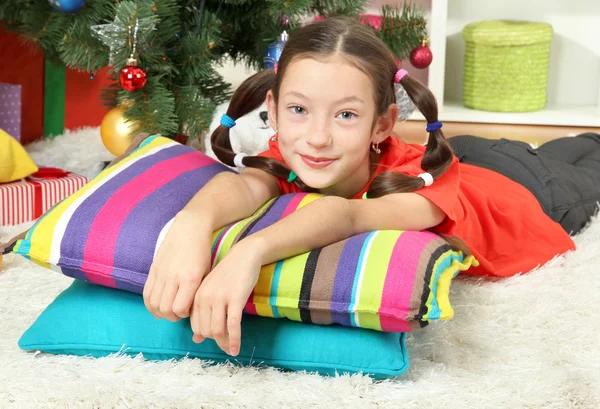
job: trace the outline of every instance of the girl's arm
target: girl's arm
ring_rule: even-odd
[[[241,342],[241,325],[242,311],[258,279],[261,266],[340,241],[357,234],[377,230],[421,230],[433,227],[442,222],[445,216],[443,212],[429,200],[415,193],[398,193],[375,199],[363,200],[349,200],[337,197],[325,197],[309,204],[270,226],[244,239],[234,246],[201,285],[196,295],[190,319],[195,341],[200,342],[205,338],[214,338],[223,351],[235,356],[239,353]]]
[[[268,200],[279,194],[279,189],[275,178],[265,172],[254,169],[245,169],[241,175],[228,172],[220,173],[208,182],[176,216],[173,224],[159,247],[151,267],[143,292],[144,303],[149,311],[157,318],[164,318],[173,321],[189,316],[194,296],[203,278],[210,270],[210,253],[213,232],[226,225],[251,215]]]
[[[245,246],[253,249],[261,255],[262,265],[268,264],[343,240],[355,235],[376,230],[424,230],[440,224],[445,219],[445,214],[429,200],[418,194],[412,193],[397,193],[375,199],[361,200],[349,200],[337,197],[326,197],[313,202],[272,225],[246,238]]]
[[[207,183],[192,199],[180,213],[185,218],[202,220],[212,232],[224,226],[250,216],[269,200],[280,194],[278,185],[275,177],[263,171],[251,168],[244,168],[243,172],[239,174],[225,172],[218,174]]]

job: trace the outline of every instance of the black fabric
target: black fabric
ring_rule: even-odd
[[[573,137],[566,137],[548,142],[536,149],[523,142],[504,139],[493,140],[466,135],[449,138],[450,144],[461,162],[495,171],[526,187],[538,200],[545,213],[564,228],[570,234],[576,234],[585,226],[596,212],[600,201],[600,135],[593,133],[586,133]]]

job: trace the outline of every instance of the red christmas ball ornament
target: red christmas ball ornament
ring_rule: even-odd
[[[184,134],[177,134],[174,139],[175,141],[181,143],[179,144],[187,145],[189,138],[189,136]]]
[[[144,87],[146,80],[146,73],[139,67],[137,67],[137,61],[134,57],[127,60],[127,65],[121,70],[119,78],[122,87],[129,92],[137,91]]]
[[[432,53],[429,47],[428,48],[428,43],[427,39],[424,39],[421,45],[412,50],[410,54],[410,61],[412,65],[416,68],[421,69],[427,68],[431,64],[433,57]]]

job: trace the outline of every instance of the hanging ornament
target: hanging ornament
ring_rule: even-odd
[[[121,7],[129,6],[129,2],[121,2],[117,7],[115,18],[112,23],[91,26],[90,29],[93,35],[109,47],[109,65],[114,66],[116,61],[126,56],[126,45],[129,39],[130,25],[127,20],[121,18],[122,14]],[[148,19],[144,19],[139,24],[136,20],[136,26],[139,26],[137,32],[137,39],[141,44],[145,44],[155,29],[156,25],[155,20]]]
[[[122,69],[119,76],[120,83],[123,88],[124,89],[129,92],[134,92],[139,90],[143,88],[146,82],[146,73],[139,67],[137,67],[137,61],[134,57],[127,60],[127,66]]]
[[[416,108],[414,104],[401,84],[395,84],[396,105],[398,106],[398,115],[397,119],[400,121],[404,121],[410,118]]]
[[[410,61],[412,65],[416,68],[421,69],[427,68],[431,64],[433,57],[432,53],[428,45],[429,44],[427,39],[423,39],[421,44],[412,50],[410,54]]]
[[[138,26],[138,22],[136,18],[136,24],[133,31],[133,37],[131,33],[131,24],[129,27],[128,35],[132,52],[126,63],[126,66],[120,72],[119,78],[121,86],[128,92],[134,92],[143,88],[146,82],[146,74],[142,69],[138,67],[138,60],[134,57],[136,50],[136,46]]]
[[[175,141],[181,143],[179,144],[187,145],[187,144],[189,140],[189,136],[184,134],[177,134],[174,139]]]
[[[264,68],[269,69],[274,68],[275,63],[278,63],[279,59],[284,48],[288,40],[288,33],[284,30],[277,40],[268,45],[264,58]]]
[[[49,0],[49,4],[56,10],[60,12],[68,13],[72,13],[78,11],[84,4],[86,0]]]
[[[125,152],[133,140],[134,136],[132,133],[137,124],[133,121],[126,121],[125,114],[125,109],[123,106],[119,106],[112,109],[106,114],[101,123],[100,132],[103,143],[110,152],[116,156],[119,156]]]

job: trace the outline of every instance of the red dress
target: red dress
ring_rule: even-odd
[[[469,269],[467,273],[482,275],[509,276],[529,271],[545,263],[561,253],[575,249],[575,244],[562,227],[547,216],[532,193],[523,186],[500,174],[490,170],[461,163],[455,157],[449,169],[430,186],[422,188],[414,192],[430,200],[444,212],[446,217],[442,223],[430,230],[439,233],[459,237],[467,244],[480,265]],[[426,147],[419,145],[405,144],[395,137],[390,137],[380,144],[383,155],[370,181],[353,199],[360,199],[368,189],[371,182],[379,174],[386,171],[398,172],[413,176],[425,172],[419,167]],[[276,141],[271,140],[269,144],[270,149],[260,155],[284,162]],[[277,178],[281,194],[301,192],[298,186],[283,179]]]

